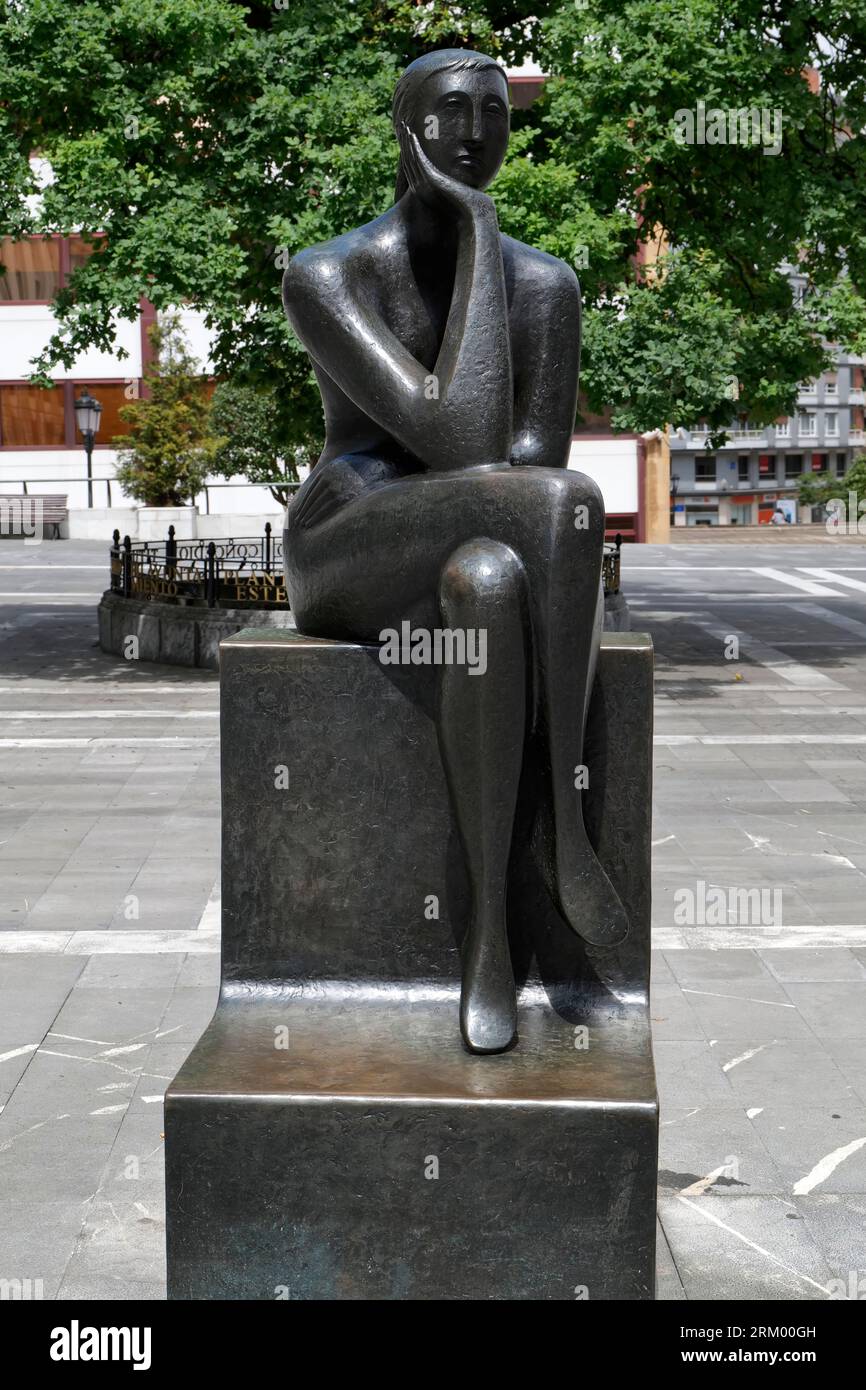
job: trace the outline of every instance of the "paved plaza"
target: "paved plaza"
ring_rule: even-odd
[[[816,529],[810,536],[676,537],[672,545],[625,548],[622,567],[635,630],[651,631],[656,647],[653,1024],[661,1101],[659,1296],[666,1299],[825,1299],[866,1282],[866,543],[827,538]],[[0,1174],[0,1278],[40,1280],[45,1299],[164,1297],[162,1093],[213,1012],[218,978],[219,868],[218,683],[217,675],[105,657],[96,644],[95,604],[107,583],[107,546],[89,542],[0,543]]]

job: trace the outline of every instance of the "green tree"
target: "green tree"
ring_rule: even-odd
[[[186,343],[178,316],[166,316],[152,327],[149,333],[156,359],[146,376],[147,395],[121,409],[119,414],[130,432],[111,441],[118,451],[117,479],[129,494],[147,506],[179,506],[195,499],[213,465],[214,457],[224,441],[211,433],[207,381]]]
[[[858,507],[861,502],[866,504],[866,454],[859,454],[853,461],[844,477],[838,478],[827,472],[802,475],[798,481],[799,500],[802,505],[825,508],[831,500],[839,500],[847,504],[852,493],[856,499],[855,514],[850,519],[856,521],[859,514]]]
[[[503,230],[575,262],[585,291],[584,387],[591,408],[612,407],[615,426],[641,430],[703,418],[719,430],[736,410],[761,423],[793,410],[799,380],[819,374],[834,342],[860,352],[866,345],[863,287],[866,276],[866,11],[838,0],[564,0],[540,0],[530,8],[505,0],[466,0],[463,5],[407,0],[296,0],[279,8],[269,0],[21,0],[3,9],[0,42],[0,229],[16,236],[30,229],[108,234],[57,299],[58,329],[37,366],[46,375],[87,347],[111,348],[118,314],[133,319],[143,293],[161,308],[185,301],[203,310],[213,331],[217,372],[252,387],[278,383],[276,427],[287,451],[314,447],[323,429],[309,364],[282,316],[278,285],[288,255],[381,213],[392,195],[397,151],[388,119],[392,88],[403,66],[422,51],[445,44],[481,48],[512,65],[533,54],[550,77],[541,100],[515,117],[511,152],[494,189]],[[677,114],[703,103],[725,109],[754,107],[782,120],[779,153],[737,144],[680,144]],[[35,212],[26,198],[37,191],[27,158],[38,148],[55,174]],[[634,244],[648,251],[661,234],[672,252],[660,271],[648,275]],[[785,263],[803,274],[809,291],[801,309],[792,305]],[[802,74],[820,69],[820,91]]]
[[[213,471],[226,478],[244,476],[252,483],[268,486],[276,501],[285,506],[293,491],[287,484],[298,482],[298,464],[313,465],[316,455],[311,449],[298,446],[287,455],[285,437],[281,429],[277,389],[225,381],[217,386],[212,400],[211,429],[224,440],[213,459]]]

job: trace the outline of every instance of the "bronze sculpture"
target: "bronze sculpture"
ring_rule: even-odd
[[[284,546],[287,588],[301,633],[373,644],[406,621],[423,630],[482,631],[487,635],[484,675],[457,664],[441,665],[437,717],[439,743],[471,887],[472,912],[463,943],[460,1021],[465,1044],[473,1052],[502,1052],[515,1039],[517,1003],[505,921],[506,889],[518,788],[529,734],[541,738],[548,792],[540,806],[534,843],[553,899],[571,928],[593,946],[612,946],[627,934],[627,914],[587,838],[581,801],[584,730],[602,626],[601,567],[605,513],[594,482],[565,468],[575,416],[580,340],[580,291],[574,272],[561,261],[500,234],[493,202],[485,192],[505,156],[509,133],[508,82],[497,62],[474,52],[444,49],[421,57],[406,70],[395,91],[394,124],[401,151],[395,203],[377,220],[292,259],[282,288],[287,315],[311,357],[323,400],[327,433],[323,455],[289,509]]]

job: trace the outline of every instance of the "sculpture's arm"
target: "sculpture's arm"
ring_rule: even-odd
[[[364,250],[339,254],[329,247],[313,248],[295,257],[284,274],[283,295],[287,316],[312,357],[354,403],[430,469],[445,470],[487,463],[507,463],[511,444],[513,386],[506,297],[500,236],[493,202],[483,193],[457,185],[460,204],[454,211],[459,227],[458,255],[453,294],[442,345],[432,373],[408,352],[386,325],[363,287],[367,273]]]
[[[562,467],[567,465],[577,403],[581,332],[581,297],[578,279],[568,265],[545,254],[532,251],[517,280],[512,305],[512,329],[517,367],[515,379],[514,434],[511,453],[511,464]]]

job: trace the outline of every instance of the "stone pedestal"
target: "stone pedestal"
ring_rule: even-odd
[[[509,932],[520,990],[518,1043],[509,1053],[481,1057],[464,1051],[458,1026],[459,945],[467,908],[467,881],[448,801],[433,720],[436,670],[381,666],[376,649],[249,629],[222,644],[223,944],[222,990],[214,1019],[166,1094],[168,1295],[177,1299],[645,1299],[653,1297],[657,1112],[648,1015],[652,661],[649,639],[635,634],[605,635],[587,737],[587,821],[594,844],[630,915],[631,933],[616,949],[585,948],[552,907],[529,848],[536,762],[531,756],[513,848]]]

